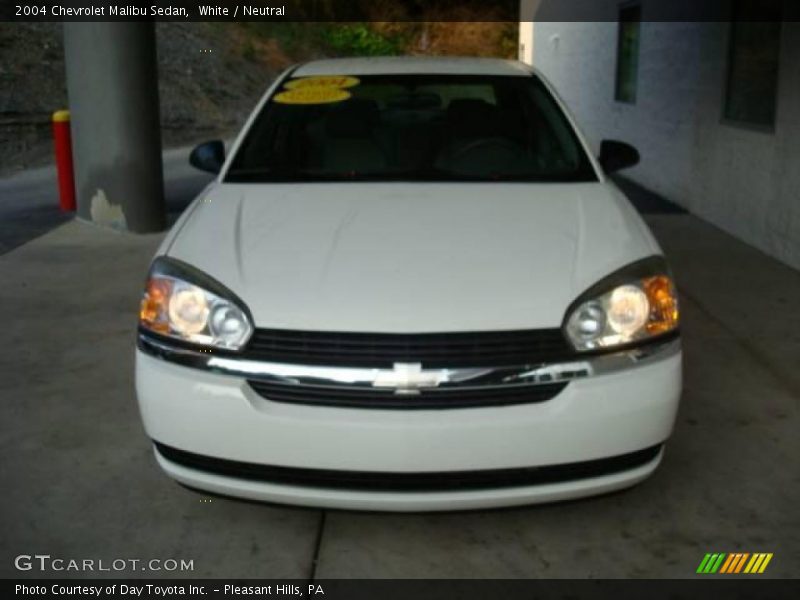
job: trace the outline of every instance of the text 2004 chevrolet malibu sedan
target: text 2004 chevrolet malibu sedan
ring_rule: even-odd
[[[635,163],[637,151],[621,142],[604,142],[597,161],[549,84],[523,64],[493,59],[335,59],[309,63],[284,73],[258,105],[226,159],[221,142],[202,144],[192,153],[192,164],[219,173],[169,233],[152,264],[141,305],[136,382],[142,416],[159,464],[173,478],[191,487],[250,499],[329,507],[396,510],[461,509],[551,501],[617,490],[641,481],[656,469],[673,426],[682,385],[676,290],[661,251],[645,224],[605,173]]]

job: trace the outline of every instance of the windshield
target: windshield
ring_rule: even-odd
[[[594,181],[598,180],[570,124],[544,85],[537,77],[504,76],[394,75],[350,77],[346,76],[297,78],[286,80],[278,91],[267,101],[250,128],[227,173],[226,182],[356,181]]]

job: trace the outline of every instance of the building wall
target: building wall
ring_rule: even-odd
[[[729,25],[725,23],[667,23],[642,21],[641,28],[636,103],[630,104],[614,101],[617,42],[617,22],[534,22],[532,40],[520,40],[533,44],[533,63],[554,85],[575,115],[596,151],[602,138],[620,139],[636,145],[642,156],[641,163],[624,174],[738,237],[800,270],[800,23],[782,24],[778,102],[775,131],[766,132],[721,122],[727,65]],[[643,3],[643,19],[647,19],[648,0]]]
[[[689,205],[691,211],[800,270],[800,23],[784,23],[782,27],[776,122],[774,132],[765,132],[722,123],[720,118],[726,70],[729,27],[725,25],[709,25],[701,67],[701,77],[707,84],[702,86],[697,108],[698,120],[692,147],[694,166],[692,179],[694,186]]]

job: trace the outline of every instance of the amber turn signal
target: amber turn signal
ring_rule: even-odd
[[[169,320],[168,308],[171,291],[172,283],[169,279],[155,278],[150,278],[147,283],[140,305],[139,318],[140,324],[148,329],[160,333],[168,333],[170,329]]]
[[[670,278],[664,274],[642,280],[644,292],[647,296],[650,307],[650,315],[646,325],[647,331],[652,334],[664,333],[675,329],[679,322],[679,313],[677,293]]]

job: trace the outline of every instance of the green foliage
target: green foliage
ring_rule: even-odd
[[[333,24],[324,32],[324,39],[334,54],[349,56],[377,56],[396,55],[402,53],[403,43],[399,36],[389,37],[371,29],[364,23],[348,25]]]
[[[496,46],[495,51],[498,57],[506,58],[516,60],[519,46],[519,32],[517,23],[511,24],[501,24],[502,30]]]
[[[323,32],[328,23],[292,22],[245,22],[242,26],[262,39],[275,39],[286,52],[296,60],[306,60],[313,57],[318,51],[319,47],[323,45]]]
[[[444,55],[467,55],[515,58],[517,50],[517,22],[424,22],[405,21],[380,23],[359,21],[337,22],[329,21],[307,22],[262,22],[243,22],[240,27],[247,34],[262,40],[274,40],[280,49],[291,62],[299,62],[327,57],[397,55],[419,52]],[[420,47],[420,40],[423,34],[428,36],[425,49]],[[257,54],[246,49],[248,56]],[[372,0],[378,5],[385,0]]]
[[[256,61],[257,57],[257,54],[254,43],[250,40],[247,40],[243,48],[242,53],[242,57],[246,60],[252,62]]]

